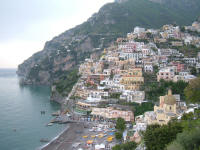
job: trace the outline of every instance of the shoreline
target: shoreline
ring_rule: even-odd
[[[78,139],[78,141],[80,141],[80,137],[82,137],[81,135],[83,134],[85,130],[84,129],[84,125],[80,123],[69,123],[69,126],[65,129],[60,134],[54,138],[48,143],[44,145],[38,149],[36,150],[71,150],[72,148],[73,143],[76,143]],[[75,132],[80,131],[83,133],[78,134]]]
[[[67,127],[56,136],[49,141],[48,143],[43,145],[36,149],[37,150],[41,150],[48,146],[49,145],[56,140],[64,133],[70,128],[70,124],[67,126],[65,126]]]

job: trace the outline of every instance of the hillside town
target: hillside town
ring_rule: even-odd
[[[71,92],[69,97],[66,101],[70,100],[74,102],[74,106],[72,108],[74,114],[81,116],[88,121],[97,123],[103,122],[102,127],[98,130],[104,131],[104,134],[101,133],[101,137],[106,137],[106,132],[111,122],[113,126],[116,122],[116,119],[121,118],[126,122],[127,127],[123,134],[123,142],[132,141],[139,143],[142,141],[141,131],[145,131],[148,125],[154,124],[165,125],[175,118],[180,119],[184,113],[194,112],[195,108],[199,106],[194,104],[187,105],[184,98],[180,94],[182,93],[176,93],[169,86],[166,90],[166,94],[158,96],[159,100],[155,101],[148,99],[147,93],[144,87],[147,81],[151,80],[150,83],[158,82],[171,82],[175,83],[180,82],[189,83],[191,80],[196,78],[200,72],[200,52],[194,49],[200,47],[200,37],[198,36],[200,31],[200,23],[195,22],[190,26],[181,27],[173,25],[165,25],[160,29],[147,29],[139,27],[135,27],[133,32],[127,34],[127,38],[119,38],[109,47],[105,49],[99,59],[91,57],[87,59],[80,65],[79,70],[80,78]],[[94,137],[90,139],[90,134],[97,134],[98,139],[98,132],[95,132],[94,127],[91,127],[90,131],[88,131],[88,135],[83,136],[83,139],[87,139],[91,142],[86,142],[89,149],[111,149],[114,145],[119,144],[119,141],[114,140],[114,135],[105,138],[99,143],[97,139],[95,144],[94,141]],[[141,114],[136,114],[132,104],[141,106],[146,103],[150,103],[153,105],[151,110],[146,110]],[[83,149],[80,142],[75,148]],[[140,144],[138,149],[145,149],[145,147]],[[150,74],[150,79],[147,79]],[[116,132],[116,129],[111,130]],[[187,51],[190,51],[189,55]]]

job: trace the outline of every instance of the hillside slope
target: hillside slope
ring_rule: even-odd
[[[96,58],[99,53],[113,41],[118,37],[123,36],[128,32],[131,32],[135,26],[139,26],[151,28],[158,28],[165,24],[175,23],[179,25],[187,25],[192,23],[199,16],[200,8],[200,0],[150,0],[128,0],[127,2],[119,3],[110,3],[105,5],[95,14],[85,22],[83,24],[79,25],[74,28],[67,31],[47,42],[46,43],[43,50],[35,54],[26,60],[20,65],[19,64],[17,74],[24,77],[23,83],[28,84],[44,84],[51,85],[54,81],[58,80],[66,73],[70,70],[76,68],[83,60],[91,55],[95,55]]]

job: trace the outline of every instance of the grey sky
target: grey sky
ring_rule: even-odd
[[[18,64],[22,63],[26,59],[36,52],[42,49],[44,45],[45,41],[49,40],[55,36],[74,26],[79,24],[86,20],[94,13],[98,11],[101,6],[108,2],[112,2],[114,0],[0,0],[0,18],[1,22],[0,27],[0,68],[16,68]]]

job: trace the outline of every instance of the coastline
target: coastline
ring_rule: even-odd
[[[56,140],[64,133],[70,128],[70,125],[67,125],[69,126],[65,126],[67,127],[56,136],[47,143],[48,144],[43,145],[36,149],[37,150],[41,150],[48,146],[49,145]]]
[[[84,132],[84,125],[79,123],[69,123],[69,126],[65,129],[57,136],[50,141],[50,142],[43,146],[38,149],[39,150],[71,150],[72,148],[73,143],[78,142],[80,142],[80,138]],[[81,131],[81,133],[76,133],[77,131]]]

